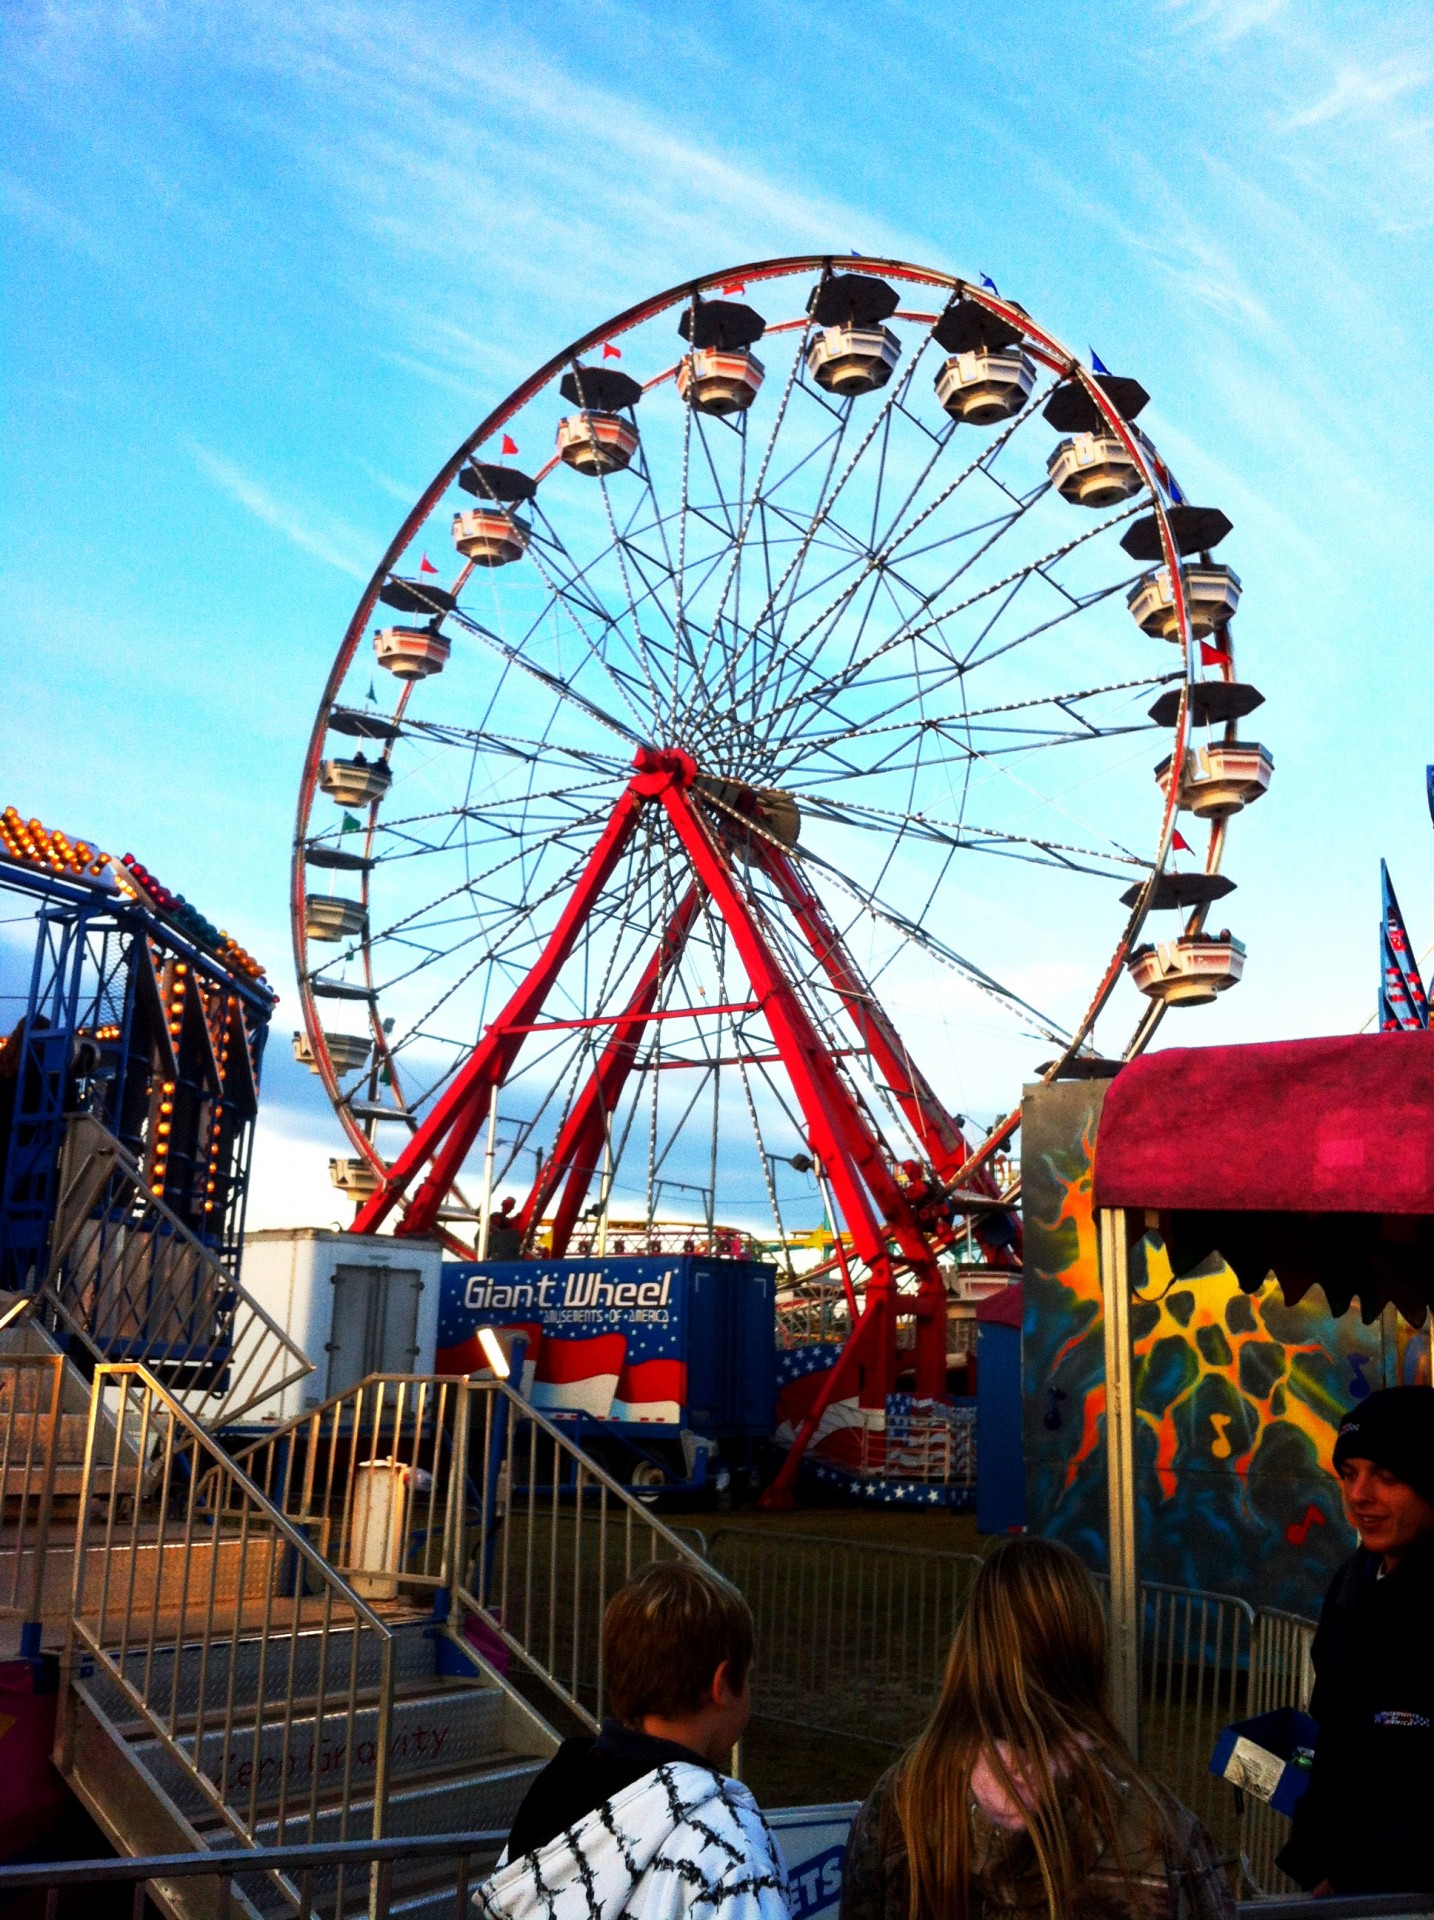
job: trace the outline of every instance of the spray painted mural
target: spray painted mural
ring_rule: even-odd
[[[1318,1287],[1290,1308],[1272,1279],[1253,1295],[1242,1294],[1231,1270],[1217,1259],[1177,1279],[1158,1242],[1147,1237],[1132,1314],[1137,1420],[1138,1535],[1142,1578],[1240,1595],[1255,1605],[1316,1613],[1332,1571],[1354,1546],[1329,1469],[1337,1423],[1349,1407],[1377,1386],[1428,1378],[1429,1334],[1414,1335],[1393,1313],[1366,1327],[1355,1313],[1332,1317]],[[1092,1163],[1104,1082],[1070,1082],[1027,1091],[1022,1130],[1025,1261],[1023,1360],[1028,1517],[1031,1530],[1065,1540],[1094,1568],[1106,1565],[1106,1494],[1103,1326],[1092,1197]]]

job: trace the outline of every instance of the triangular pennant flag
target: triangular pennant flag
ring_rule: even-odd
[[[1379,1001],[1380,1030],[1425,1030],[1429,1024],[1429,1011],[1426,993],[1385,863],[1381,860],[1381,977]]]
[[[1172,505],[1185,505],[1185,497],[1175,480],[1173,476],[1168,476],[1167,489]]]
[[[373,681],[371,680],[367,695],[367,700],[373,704],[377,704],[377,698],[376,689]]]
[[[722,285],[721,291],[724,295],[746,293],[746,282],[739,279],[727,282]]]
[[[1201,655],[1202,665],[1229,665],[1230,657],[1228,650],[1208,641],[1201,640]]]
[[[980,276],[981,285],[999,297],[999,290],[993,279],[983,272]]]
[[[420,562],[420,573],[436,575],[438,571],[437,567],[432,564],[425,551],[422,555]]]
[[[346,833],[362,830],[362,822],[355,815],[345,812],[342,817],[341,833]]]
[[[1091,360],[1092,370],[1099,375],[1109,375],[1109,370],[1102,362],[1092,346],[1091,350]]]
[[[501,451],[504,456],[515,456],[519,451],[518,445],[506,432],[501,439]]]
[[[1177,827],[1172,831],[1172,849],[1177,852],[1190,853],[1194,851]]]
[[[604,342],[602,356],[604,360],[622,358],[622,351],[610,342]]]

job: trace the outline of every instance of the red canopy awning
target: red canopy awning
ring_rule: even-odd
[[[1098,1129],[1094,1175],[1095,1205],[1156,1211],[1177,1273],[1218,1250],[1252,1292],[1273,1269],[1291,1301],[1318,1281],[1337,1313],[1357,1297],[1367,1320],[1391,1300],[1417,1325],[1434,1293],[1434,1034],[1393,1033],[1209,1049],[1178,1049],[1140,1058],[1122,1069],[1107,1094]]]

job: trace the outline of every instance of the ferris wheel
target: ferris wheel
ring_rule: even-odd
[[[634,1253],[676,1218],[710,1251],[719,1219],[782,1239],[825,1221],[843,1230],[869,1304],[887,1287],[885,1332],[960,1237],[1009,1264],[1014,1230],[991,1164],[1015,1132],[1020,1083],[1143,1048],[1167,1007],[1205,1003],[1240,978],[1244,947],[1206,918],[1232,884],[1221,872],[1229,819],[1269,784],[1271,756],[1237,731],[1261,695],[1236,677],[1231,623],[1241,582],[1212,552],[1231,528],[1219,510],[1190,505],[1137,420],[1149,398],[1137,381],[1082,362],[995,286],[895,261],[807,256],[731,269],[673,289],[600,325],[526,379],[460,446],[408,513],[353,613],[323,691],[303,771],[292,874],[293,926],[305,1032],[295,1043],[322,1079],[353,1147],[343,1171],[363,1229],[432,1234],[483,1253],[496,1192],[511,1245],[560,1255],[627,1221]]]

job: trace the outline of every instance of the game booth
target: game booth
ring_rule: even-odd
[[[1113,1694],[1126,1730],[1136,1731],[1139,1700],[1140,1577],[1237,1593],[1257,1607],[1315,1614],[1332,1571],[1354,1546],[1330,1468],[1334,1437],[1343,1414],[1377,1386],[1430,1383],[1429,1303],[1434,1284],[1434,1162],[1428,1138],[1434,1103],[1434,1052],[1425,1033],[1390,1033],[1202,1050],[1175,1049],[1129,1063],[1108,1083],[1062,1083],[1031,1097],[1027,1126],[1026,1410],[1030,1523],[1107,1566],[1111,1582]]]

